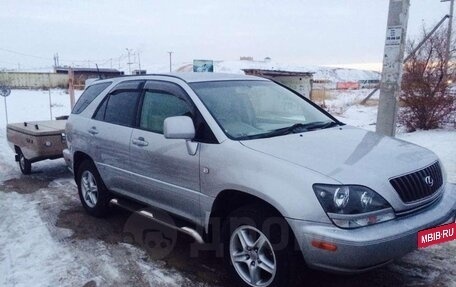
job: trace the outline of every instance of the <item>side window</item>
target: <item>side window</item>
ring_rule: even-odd
[[[101,104],[100,104],[93,117],[93,119],[103,121],[104,119],[107,103],[109,96],[108,96],[104,98]]]
[[[87,88],[80,97],[74,107],[72,111],[73,114],[79,114],[84,111],[87,106],[104,90],[111,84],[111,82],[107,82],[105,83],[101,83],[92,85]]]
[[[176,96],[166,92],[160,91],[153,91],[147,90],[144,96],[140,120],[140,128],[143,129],[158,133],[163,133],[163,122],[167,117],[178,116],[188,116],[192,117],[191,109],[188,103],[184,100]]]
[[[136,110],[140,94],[140,91],[120,91],[109,95],[109,97],[104,101],[95,115],[95,119],[101,118],[104,109],[104,114],[103,121],[111,123],[126,126],[133,126],[136,120]]]

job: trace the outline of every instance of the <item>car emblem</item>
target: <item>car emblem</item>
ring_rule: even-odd
[[[432,177],[431,176],[427,176],[424,178],[424,182],[429,186],[432,187],[434,183],[434,181]]]

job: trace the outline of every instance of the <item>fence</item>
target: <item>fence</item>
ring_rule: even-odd
[[[68,88],[68,74],[42,73],[15,72],[0,72],[0,83],[7,85],[12,88],[21,88],[19,89],[28,88],[34,89],[63,88]]]
[[[329,96],[329,92],[325,89],[312,89],[311,93],[311,97],[310,99],[314,102],[320,105],[324,105],[325,101]]]
[[[336,87],[336,89],[341,89],[345,90],[354,89],[358,89],[360,88],[360,84],[357,82],[337,82]]]

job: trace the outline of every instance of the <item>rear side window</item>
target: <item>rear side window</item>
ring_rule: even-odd
[[[110,97],[105,97],[107,98],[104,98],[101,104],[94,114],[93,119],[101,121],[105,120],[104,119],[106,108],[106,107],[108,100],[106,100]]]
[[[79,114],[84,111],[89,104],[104,90],[111,84],[111,82],[107,82],[105,83],[101,83],[92,85],[87,88],[80,97],[76,104],[75,105],[72,111],[73,114]]]
[[[116,93],[110,94],[108,99],[103,103],[95,116],[96,119],[100,119],[101,116],[105,122],[126,126],[131,126],[135,125],[137,112],[136,113],[140,92],[138,91],[121,91]],[[103,112],[105,114],[102,116]]]

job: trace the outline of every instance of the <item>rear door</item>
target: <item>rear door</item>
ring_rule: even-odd
[[[108,189],[125,194],[129,193],[129,184],[131,181],[131,176],[129,172],[129,165],[130,161],[129,157],[132,128],[136,122],[138,107],[141,91],[144,81],[126,81],[119,84],[103,99],[95,113],[88,127],[88,133],[92,136],[91,145],[92,155],[103,180]]]
[[[200,194],[199,171],[199,150],[194,156],[188,153],[185,140],[171,139],[166,139],[163,134],[163,122],[165,118],[173,116],[194,116],[194,109],[184,90],[175,83],[160,81],[148,81],[145,86],[139,112],[138,127],[132,130],[130,154],[132,175],[135,186],[134,191],[138,198],[151,204],[191,220],[198,221],[200,216],[199,198]]]

